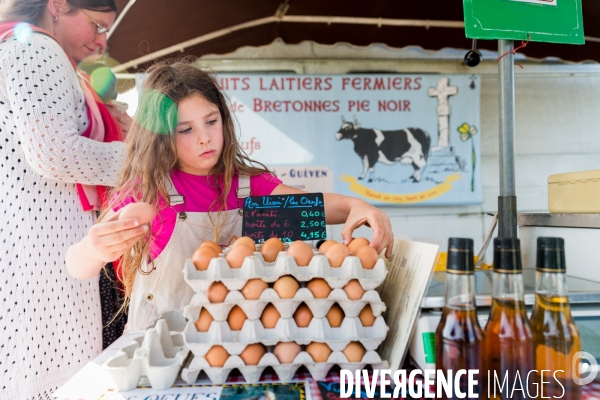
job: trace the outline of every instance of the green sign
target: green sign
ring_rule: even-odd
[[[582,15],[581,0],[463,0],[464,8],[465,29],[467,38],[476,39],[488,39],[521,40],[526,41],[529,37],[531,41],[573,44],[584,44],[583,21]]]

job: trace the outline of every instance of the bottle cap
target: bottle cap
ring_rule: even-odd
[[[494,239],[494,272],[503,273],[522,273],[522,267],[520,249],[520,240],[516,238],[506,238],[498,237]]]
[[[545,272],[566,273],[566,268],[564,246],[564,242],[563,238],[553,237],[539,237],[537,240],[537,249],[536,270],[538,271]]]
[[[449,273],[468,274],[474,274],[473,245],[473,240],[468,238],[449,238],[448,243],[448,254],[446,271]]]

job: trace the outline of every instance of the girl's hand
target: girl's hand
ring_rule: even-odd
[[[379,254],[385,248],[386,249],[385,256],[389,258],[393,249],[394,241],[391,222],[387,214],[373,206],[361,200],[358,205],[353,205],[345,223],[344,227],[341,233],[345,244],[349,244],[352,239],[352,232],[363,224],[371,227],[373,234],[370,246],[375,248]]]
[[[89,258],[107,263],[118,259],[138,241],[144,238],[149,228],[147,224],[140,226],[136,219],[130,219],[118,220],[120,212],[115,213],[103,221],[92,226],[87,237],[84,239],[86,251]]]

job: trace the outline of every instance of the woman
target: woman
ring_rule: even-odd
[[[125,152],[124,144],[116,141],[121,134],[119,124],[109,114],[77,74],[76,64],[86,58],[103,52],[106,47],[106,32],[114,23],[116,12],[115,0],[13,0],[2,9],[0,28],[0,168],[1,175],[0,220],[0,330],[2,337],[0,348],[0,399],[49,399],[53,391],[102,350],[102,326],[98,277],[82,282],[69,277],[64,264],[65,252],[70,244],[84,237],[96,216],[92,210],[100,206],[99,186],[114,186]],[[15,21],[25,21],[33,25],[15,27]],[[125,123],[123,115],[117,115]]]

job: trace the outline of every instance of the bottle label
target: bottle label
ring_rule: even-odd
[[[435,356],[435,332],[423,332],[422,335],[424,349],[425,359],[425,363],[435,364],[436,361]]]

